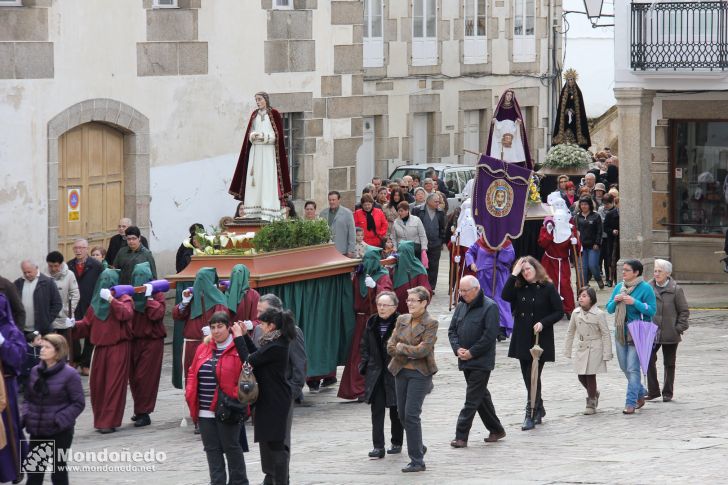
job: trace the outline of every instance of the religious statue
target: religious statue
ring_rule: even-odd
[[[485,155],[511,163],[517,163],[526,168],[533,169],[533,162],[531,158],[525,126],[525,121],[513,90],[507,89],[501,97],[495,110],[491,125]]]
[[[268,94],[264,91],[255,94],[257,108],[250,116],[243,144],[229,192],[236,199],[243,202],[241,209],[243,213],[242,218],[271,221],[283,218],[284,197],[291,194],[291,186],[288,162],[284,139],[282,118],[279,112],[271,107]]]
[[[575,144],[584,149],[589,149],[591,142],[583,98],[582,94],[576,82],[578,77],[577,72],[573,69],[569,69],[565,72],[564,77],[566,82],[562,89],[558,104],[558,108],[555,126],[553,132],[552,145],[565,144]]]

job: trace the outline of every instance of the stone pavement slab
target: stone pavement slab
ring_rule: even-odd
[[[601,395],[598,414],[584,417],[585,395],[568,360],[561,355],[568,322],[563,320],[555,326],[557,362],[546,364],[543,376],[543,395],[548,413],[542,425],[529,432],[520,431],[526,394],[517,362],[507,357],[508,342],[498,343],[496,365],[489,386],[498,415],[506,428],[507,438],[497,443],[483,443],[487,431],[476,416],[467,449],[453,449],[449,445],[464,396],[465,384],[447,340],[448,317],[445,270],[430,311],[440,319],[436,356],[440,371],[434,378],[435,389],[425,400],[422,417],[424,441],[428,446],[426,473],[404,475],[399,470],[408,463],[406,455],[388,455],[383,460],[371,460],[366,456],[371,447],[371,426],[369,405],[337,400],[335,386],[316,394],[304,394],[311,406],[295,408],[291,468],[291,484],[489,484],[593,483],[598,484],[726,483],[728,444],[728,423],[726,408],[728,401],[728,311],[693,311],[691,326],[678,349],[675,394],[673,402],[652,401],[632,416],[622,415],[626,382],[615,359],[608,363],[608,373],[597,376]],[[150,427],[135,429],[129,419],[132,413],[130,395],[122,428],[115,434],[102,436],[93,430],[90,402],[78,422],[73,451],[112,450],[146,451],[151,448],[166,453],[166,459],[152,472],[72,472],[72,484],[113,484],[142,483],[185,485],[208,483],[207,465],[200,438],[192,433],[192,426],[179,427],[187,412],[182,391],[171,387],[171,347],[167,345],[158,405]],[[695,285],[687,288],[688,302],[728,307],[726,285]],[[250,483],[262,483],[258,447],[252,443],[252,427],[247,426],[251,452],[245,455]],[[599,305],[604,306],[611,292],[609,288],[599,292]]]

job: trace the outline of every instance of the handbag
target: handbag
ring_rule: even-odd
[[[245,404],[252,404],[257,400],[259,392],[259,387],[251,366],[246,360],[243,365],[238,381],[238,401]]]
[[[247,409],[247,405],[241,403],[236,399],[226,394],[218,383],[217,390],[217,401],[215,411],[215,418],[218,422],[230,424],[241,422],[245,417]],[[216,363],[216,368],[219,363],[220,358]]]

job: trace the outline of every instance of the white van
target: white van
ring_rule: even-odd
[[[435,169],[438,174],[438,178],[443,180],[452,196],[448,198],[448,214],[452,212],[461,205],[463,199],[462,192],[467,182],[471,179],[475,177],[475,166],[452,164],[434,164],[430,165],[420,164],[414,164],[412,165],[402,165],[396,168],[389,176],[389,180],[400,179],[406,175],[419,175],[421,182],[426,178],[424,174],[430,168]]]

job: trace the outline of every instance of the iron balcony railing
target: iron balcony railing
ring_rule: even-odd
[[[631,67],[635,70],[728,70],[728,1],[688,1],[684,2],[631,3]]]

